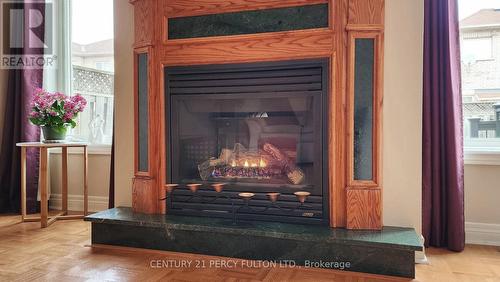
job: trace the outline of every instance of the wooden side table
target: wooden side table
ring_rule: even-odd
[[[47,227],[55,221],[61,219],[80,219],[87,215],[88,211],[88,160],[87,143],[53,143],[32,142],[16,143],[16,145],[21,148],[21,209],[22,211],[21,216],[22,222],[41,222],[41,228]],[[84,162],[83,173],[84,181],[84,209],[82,215],[68,215],[68,147],[79,147],[83,148]],[[30,147],[39,148],[40,152],[40,176],[39,183],[41,198],[41,217],[27,217],[26,210],[26,150]],[[47,185],[48,175],[48,148],[62,148],[62,211],[54,216],[49,217],[48,212],[48,189]]]

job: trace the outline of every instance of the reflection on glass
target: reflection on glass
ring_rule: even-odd
[[[172,106],[172,134],[173,156],[173,181],[179,182],[200,181],[294,185],[313,184],[315,172],[320,175],[318,160],[315,153],[318,149],[316,140],[318,135],[317,120],[318,111],[313,110],[319,106],[319,99],[312,95],[304,96],[297,94],[293,97],[259,98],[250,98],[245,94],[213,95],[174,96]]]
[[[372,171],[373,159],[373,105],[374,53],[374,39],[355,39],[355,59],[354,98],[354,180],[369,180],[373,179]]]

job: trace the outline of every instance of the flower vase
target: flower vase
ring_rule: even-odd
[[[65,126],[59,127],[41,126],[44,138],[44,142],[47,143],[55,143],[64,141],[66,139],[67,127]]]

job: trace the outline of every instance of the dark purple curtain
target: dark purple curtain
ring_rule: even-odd
[[[427,246],[445,247],[456,252],[463,250],[465,242],[464,221],[464,202],[462,116],[460,55],[457,0],[425,0],[424,53],[423,133],[423,233]]]
[[[29,69],[13,69],[9,70],[8,83],[4,119],[2,130],[3,137],[0,152],[0,212],[16,212],[20,210],[20,149],[16,147],[16,142],[40,141],[40,129],[32,125],[28,120],[28,115],[30,111],[30,105],[35,88],[42,87],[43,79],[43,69]],[[35,149],[29,149],[27,152],[27,169],[26,173],[27,185],[27,210],[31,213],[37,211],[38,207],[37,202],[38,180],[39,151]],[[35,3],[21,2],[17,8],[21,7],[24,8],[24,17],[25,27],[29,26],[28,22],[29,18],[29,9],[34,8],[41,11],[43,18],[45,14],[45,10],[42,0]],[[29,44],[25,44],[25,47],[18,51],[11,51],[19,55],[31,54],[31,56],[44,53],[43,49],[29,49]],[[42,40],[44,39],[44,28],[43,25],[36,29],[32,29],[36,36]],[[29,34],[25,29],[24,36],[24,43],[29,42]]]

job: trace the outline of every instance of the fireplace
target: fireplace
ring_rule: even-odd
[[[257,1],[245,0],[218,4],[192,0],[167,1],[133,0],[136,20],[134,55],[135,109],[134,176],[132,186],[132,209],[149,214],[182,215],[321,224],[350,229],[382,229],[381,116],[383,85],[382,81],[384,4],[383,0]]]
[[[165,68],[166,135],[167,183],[169,190],[166,203],[170,214],[221,217],[246,220],[250,219],[319,224],[328,224],[327,159],[326,135],[328,86],[328,59],[277,62],[174,67]]]
[[[382,227],[381,133],[383,80],[384,0],[217,1],[197,0],[134,0],[135,38],[134,42],[135,124],[135,163],[132,187],[132,208],[119,207],[89,216],[85,219],[92,222],[92,243],[267,261],[290,261],[307,266],[312,262],[350,262],[349,270],[414,278],[414,251],[422,249],[420,238],[412,228]],[[331,263],[324,267],[335,268]]]

